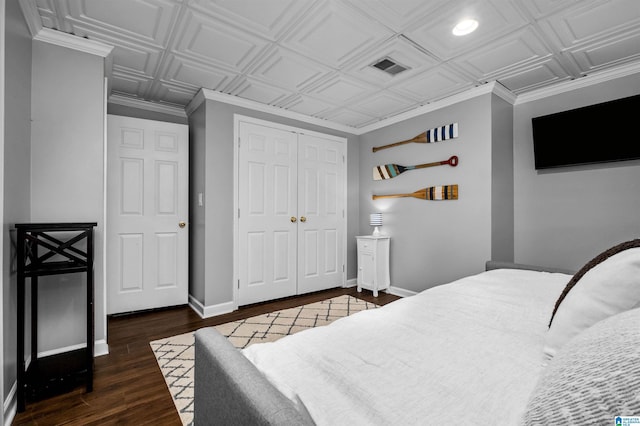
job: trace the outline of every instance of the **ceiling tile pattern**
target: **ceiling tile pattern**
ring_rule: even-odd
[[[623,65],[640,62],[640,0],[108,0],[34,0],[42,26],[113,45],[110,94],[181,108],[189,103],[201,87],[355,128],[359,128],[495,80],[517,95]],[[469,36],[457,37],[450,32],[457,21],[467,16],[479,20],[479,28]],[[382,58],[390,58],[409,69],[393,76],[370,66]]]

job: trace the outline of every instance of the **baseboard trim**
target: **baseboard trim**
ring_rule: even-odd
[[[65,347],[44,351],[38,353],[38,358],[42,358],[45,357],[59,354],[80,349],[86,348],[86,343],[81,344],[73,345]],[[105,355],[109,354],[108,346],[105,339],[103,339],[94,341],[94,357]]]
[[[66,347],[58,348],[50,350],[39,352],[38,352],[37,356],[38,358],[42,358],[59,354],[71,351],[73,351],[81,349],[86,348],[86,344],[82,342],[82,344],[71,345]]]
[[[413,291],[397,287],[391,286],[385,290],[381,290],[393,295],[401,297],[410,297],[418,293]],[[351,288],[357,286],[357,278],[347,280],[343,288]]]
[[[197,313],[202,319],[204,319],[228,313],[233,312],[236,308],[234,302],[232,301],[210,306],[205,306],[196,299],[193,296],[189,295],[189,305],[193,311]]]
[[[4,425],[11,425],[17,413],[17,400],[16,396],[17,388],[17,382],[14,382],[4,402],[3,409],[3,413]]]
[[[107,343],[105,339],[101,339],[94,342],[94,357],[102,356],[110,354],[109,353],[109,348]]]
[[[400,297],[409,297],[417,294],[417,292],[397,287],[394,286],[390,286],[388,290],[389,293]]]
[[[344,284],[343,288],[349,288],[356,287],[357,285],[357,279],[353,278],[346,281],[345,286]]]

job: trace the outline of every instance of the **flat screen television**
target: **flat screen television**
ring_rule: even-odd
[[[553,114],[532,118],[535,169],[545,169],[567,166],[640,159],[640,129],[636,120],[640,121],[640,95],[629,97]]]

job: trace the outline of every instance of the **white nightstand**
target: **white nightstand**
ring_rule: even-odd
[[[390,237],[386,236],[357,236],[357,257],[358,261],[357,282],[357,291],[360,292],[363,287],[372,290],[374,297],[378,297],[378,291],[388,289],[390,285],[389,264],[389,255]]]

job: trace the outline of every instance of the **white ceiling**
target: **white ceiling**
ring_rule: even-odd
[[[111,97],[141,100],[172,107],[185,108],[201,87],[357,129],[495,80],[516,95],[640,61],[640,0],[194,0],[20,0],[32,3],[34,24],[112,45]],[[392,77],[369,66],[382,57],[389,57],[412,69]],[[479,28],[469,36],[457,37],[450,32],[455,23],[465,16],[479,20]]]

